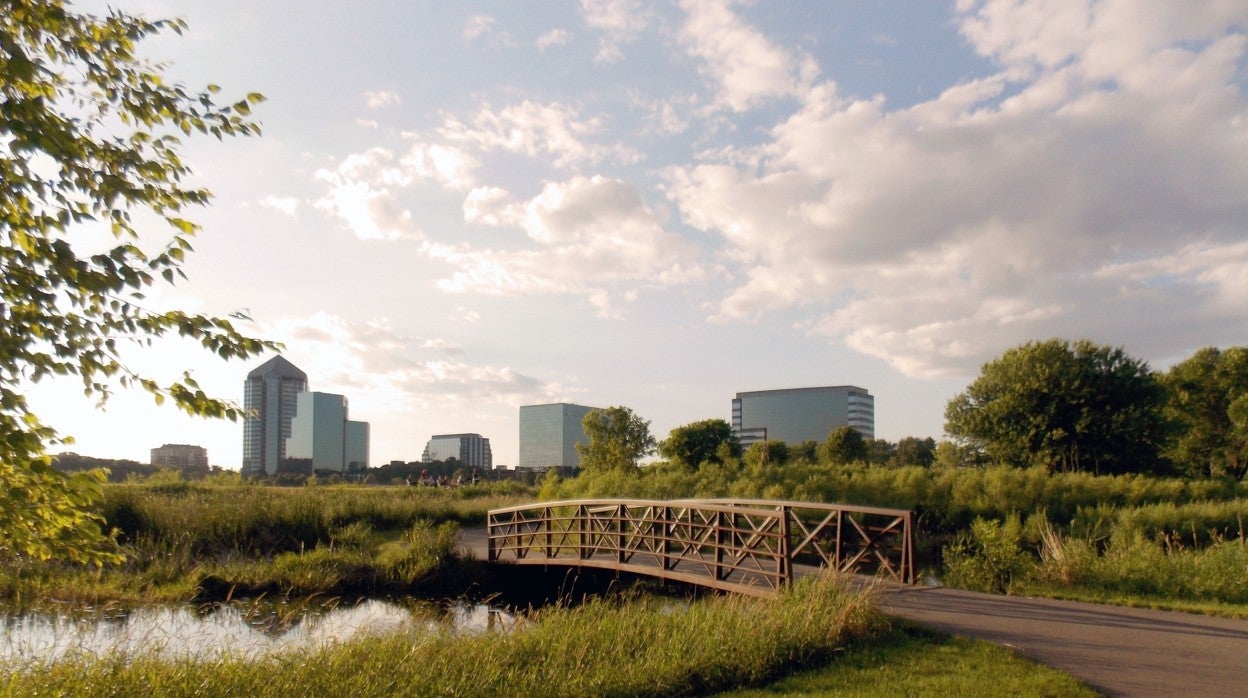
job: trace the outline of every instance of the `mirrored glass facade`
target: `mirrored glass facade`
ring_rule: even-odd
[[[581,423],[585,415],[597,408],[567,403],[521,406],[519,420],[519,460],[516,468],[541,470],[553,467],[575,468],[579,466],[579,455],[575,447],[575,443],[587,441]]]
[[[795,444],[810,440],[822,442],[833,429],[846,426],[856,428],[865,438],[874,438],[874,399],[867,390],[856,386],[818,387],[756,391],[738,393],[732,404],[732,423],[734,430],[744,446],[766,439]]]

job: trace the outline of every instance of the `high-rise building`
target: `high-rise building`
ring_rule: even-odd
[[[150,450],[150,465],[176,468],[194,468],[207,470],[209,466],[206,448],[200,446],[181,444],[165,444]]]
[[[305,471],[324,470],[338,472],[366,469],[368,456],[368,424],[363,422],[353,422],[348,419],[349,409],[347,398],[341,395],[317,392],[304,392],[297,395],[295,415],[291,423],[290,436],[286,439],[285,457],[282,464],[284,470]]]
[[[517,468],[541,470],[553,467],[574,468],[579,467],[579,454],[574,445],[579,442],[588,443],[581,422],[587,413],[598,408],[566,403],[549,404],[521,406],[519,416],[519,457]]]
[[[244,407],[248,412],[244,422],[243,455],[242,472],[252,474],[275,474],[285,457],[286,438],[290,435],[291,423],[296,411],[296,396],[307,390],[307,375],[281,356],[276,356],[250,372],[246,378],[244,390]]]
[[[368,468],[370,448],[370,425],[366,422],[348,420],[346,424],[345,463],[348,472],[362,471]]]
[[[475,433],[435,435],[428,442],[422,455],[422,462],[445,461],[454,458],[465,466],[489,469],[493,468],[492,453],[489,439]]]
[[[795,444],[810,440],[823,442],[833,429],[846,426],[854,427],[866,438],[874,438],[874,397],[865,389],[853,385],[769,390],[738,393],[732,404],[732,427],[744,447],[766,439]]]

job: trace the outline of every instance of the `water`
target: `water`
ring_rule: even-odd
[[[369,599],[351,604],[332,599],[318,603],[276,604],[252,600],[200,606],[151,607],[74,615],[31,614],[0,617],[0,666],[36,668],[73,655],[102,656],[119,653],[125,656],[152,655],[167,659],[189,658],[207,660],[229,657],[258,658],[274,652],[309,651],[355,638],[398,632],[420,634],[444,631],[463,633],[507,631],[517,626],[517,616],[497,608],[465,602],[447,604]]]

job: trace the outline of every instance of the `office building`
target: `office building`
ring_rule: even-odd
[[[519,454],[518,469],[545,470],[553,467],[574,468],[579,467],[579,454],[574,445],[579,442],[588,443],[581,424],[585,415],[596,408],[567,403],[521,406],[519,418]]]
[[[181,444],[166,444],[150,450],[150,465],[183,469],[193,468],[207,470],[209,466],[206,448],[200,446]]]
[[[362,470],[367,467],[368,449],[368,423],[349,421],[348,399],[341,395],[317,392],[304,392],[297,395],[296,410],[286,444],[282,469],[303,472],[323,471],[348,472]]]
[[[248,413],[244,421],[242,472],[246,474],[274,475],[285,458],[286,439],[290,436],[291,423],[295,414],[297,396],[307,390],[307,375],[281,356],[277,356],[250,372],[246,378],[244,390],[244,407]]]
[[[422,462],[447,461],[453,458],[466,466],[487,469],[492,469],[493,465],[491,448],[489,439],[475,433],[435,435],[428,442],[422,455]]]
[[[732,426],[743,446],[766,440],[781,441],[793,445],[810,440],[822,442],[833,429],[846,426],[854,427],[866,438],[874,438],[874,399],[867,390],[854,386],[822,387],[769,390],[738,393],[732,404]]]

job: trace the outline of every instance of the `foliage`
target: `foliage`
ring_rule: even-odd
[[[825,441],[820,446],[818,452],[819,461],[826,464],[839,463],[866,462],[868,458],[870,451],[868,442],[858,430],[852,427],[844,426],[832,430]]]
[[[665,458],[696,468],[707,462],[722,463],[731,458],[739,458],[742,453],[741,445],[730,424],[722,419],[706,419],[674,428],[669,434],[668,438],[659,444],[659,453]]]
[[[743,456],[744,463],[750,466],[785,465],[790,459],[790,450],[786,442],[775,440],[766,440],[749,445]]]
[[[867,454],[865,460],[870,463],[880,465],[887,465],[896,463],[898,444],[889,441],[885,439],[866,439]]]
[[[657,444],[649,429],[650,422],[641,418],[629,408],[621,406],[613,406],[608,408],[591,410],[583,419],[581,424],[589,443],[577,443],[576,448],[580,458],[580,468],[588,470],[623,470],[637,467],[642,458],[653,453]]]
[[[487,510],[532,500],[532,490],[517,491],[515,482],[501,482],[454,489],[343,486],[276,488],[218,478],[190,481],[166,477],[164,482],[150,481],[104,486],[98,512],[117,533],[126,562],[99,571],[47,561],[0,568],[0,603],[11,608],[77,603],[187,601],[195,598],[212,599],[245,592],[270,593],[360,592],[447,584],[456,573],[458,556],[453,554],[455,525],[483,527]]]
[[[215,85],[197,93],[165,80],[162,68],[136,55],[137,43],[151,35],[185,29],[182,21],[152,21],[113,10],[101,17],[73,12],[59,0],[20,0],[6,3],[0,17],[0,270],[0,517],[0,556],[48,557],[62,556],[99,562],[112,559],[98,525],[81,512],[95,478],[61,476],[47,466],[46,446],[64,442],[30,410],[21,386],[50,376],[73,375],[81,380],[86,394],[105,401],[116,384],[140,387],[192,414],[238,418],[242,409],[204,394],[189,374],[164,386],[123,363],[122,347],[167,335],[189,337],[225,359],[249,357],[272,347],[239,333],[228,318],[143,308],[144,290],[160,278],[169,283],[184,276],[181,267],[198,226],[182,217],[184,209],[208,203],[209,192],[183,184],[191,170],[179,157],[180,136],[197,132],[222,137],[260,133],[249,114],[259,94],[220,107]],[[141,249],[138,222],[148,217],[165,222],[172,232],[165,247],[154,253]],[[93,223],[111,231],[114,242],[110,248],[91,255],[73,237]]]
[[[1203,348],[1188,359],[1175,365],[1161,379],[1167,391],[1166,415],[1179,426],[1179,431],[1167,450],[1167,455],[1189,474],[1198,477],[1231,477],[1242,480],[1248,472],[1248,347],[1234,347],[1227,349]]]
[[[1041,465],[1057,471],[1085,470],[1100,473],[1160,470],[1159,451],[1167,434],[1167,423],[1162,414],[1164,390],[1145,362],[1127,356],[1121,348],[1111,348],[1083,340],[1073,343],[1058,339],[1030,343],[1011,349],[983,366],[980,377],[947,404],[945,432],[985,451],[992,461],[1018,466]]]
[[[35,672],[14,672],[0,678],[11,695],[248,695],[252,696],[451,695],[671,696],[701,694],[770,680],[799,668],[821,664],[836,656],[851,640],[869,641],[885,630],[867,595],[845,589],[834,577],[802,582],[775,600],[720,596],[695,601],[674,614],[669,603],[644,599],[630,603],[602,599],[574,607],[548,607],[531,616],[522,631],[486,633],[389,632],[305,652],[279,653],[258,661],[235,658],[168,661],[152,656],[76,657]]]
[[[930,467],[935,463],[937,444],[933,438],[904,437],[897,443],[894,456],[895,464],[904,466],[913,465],[923,467]]]
[[[949,585],[968,589],[1000,594],[1009,593],[1016,578],[1025,575],[1031,565],[1033,559],[1021,549],[1022,528],[1018,515],[1008,517],[1004,523],[993,519],[976,519],[972,524],[969,535],[962,534],[944,550],[945,575],[944,580]]]

